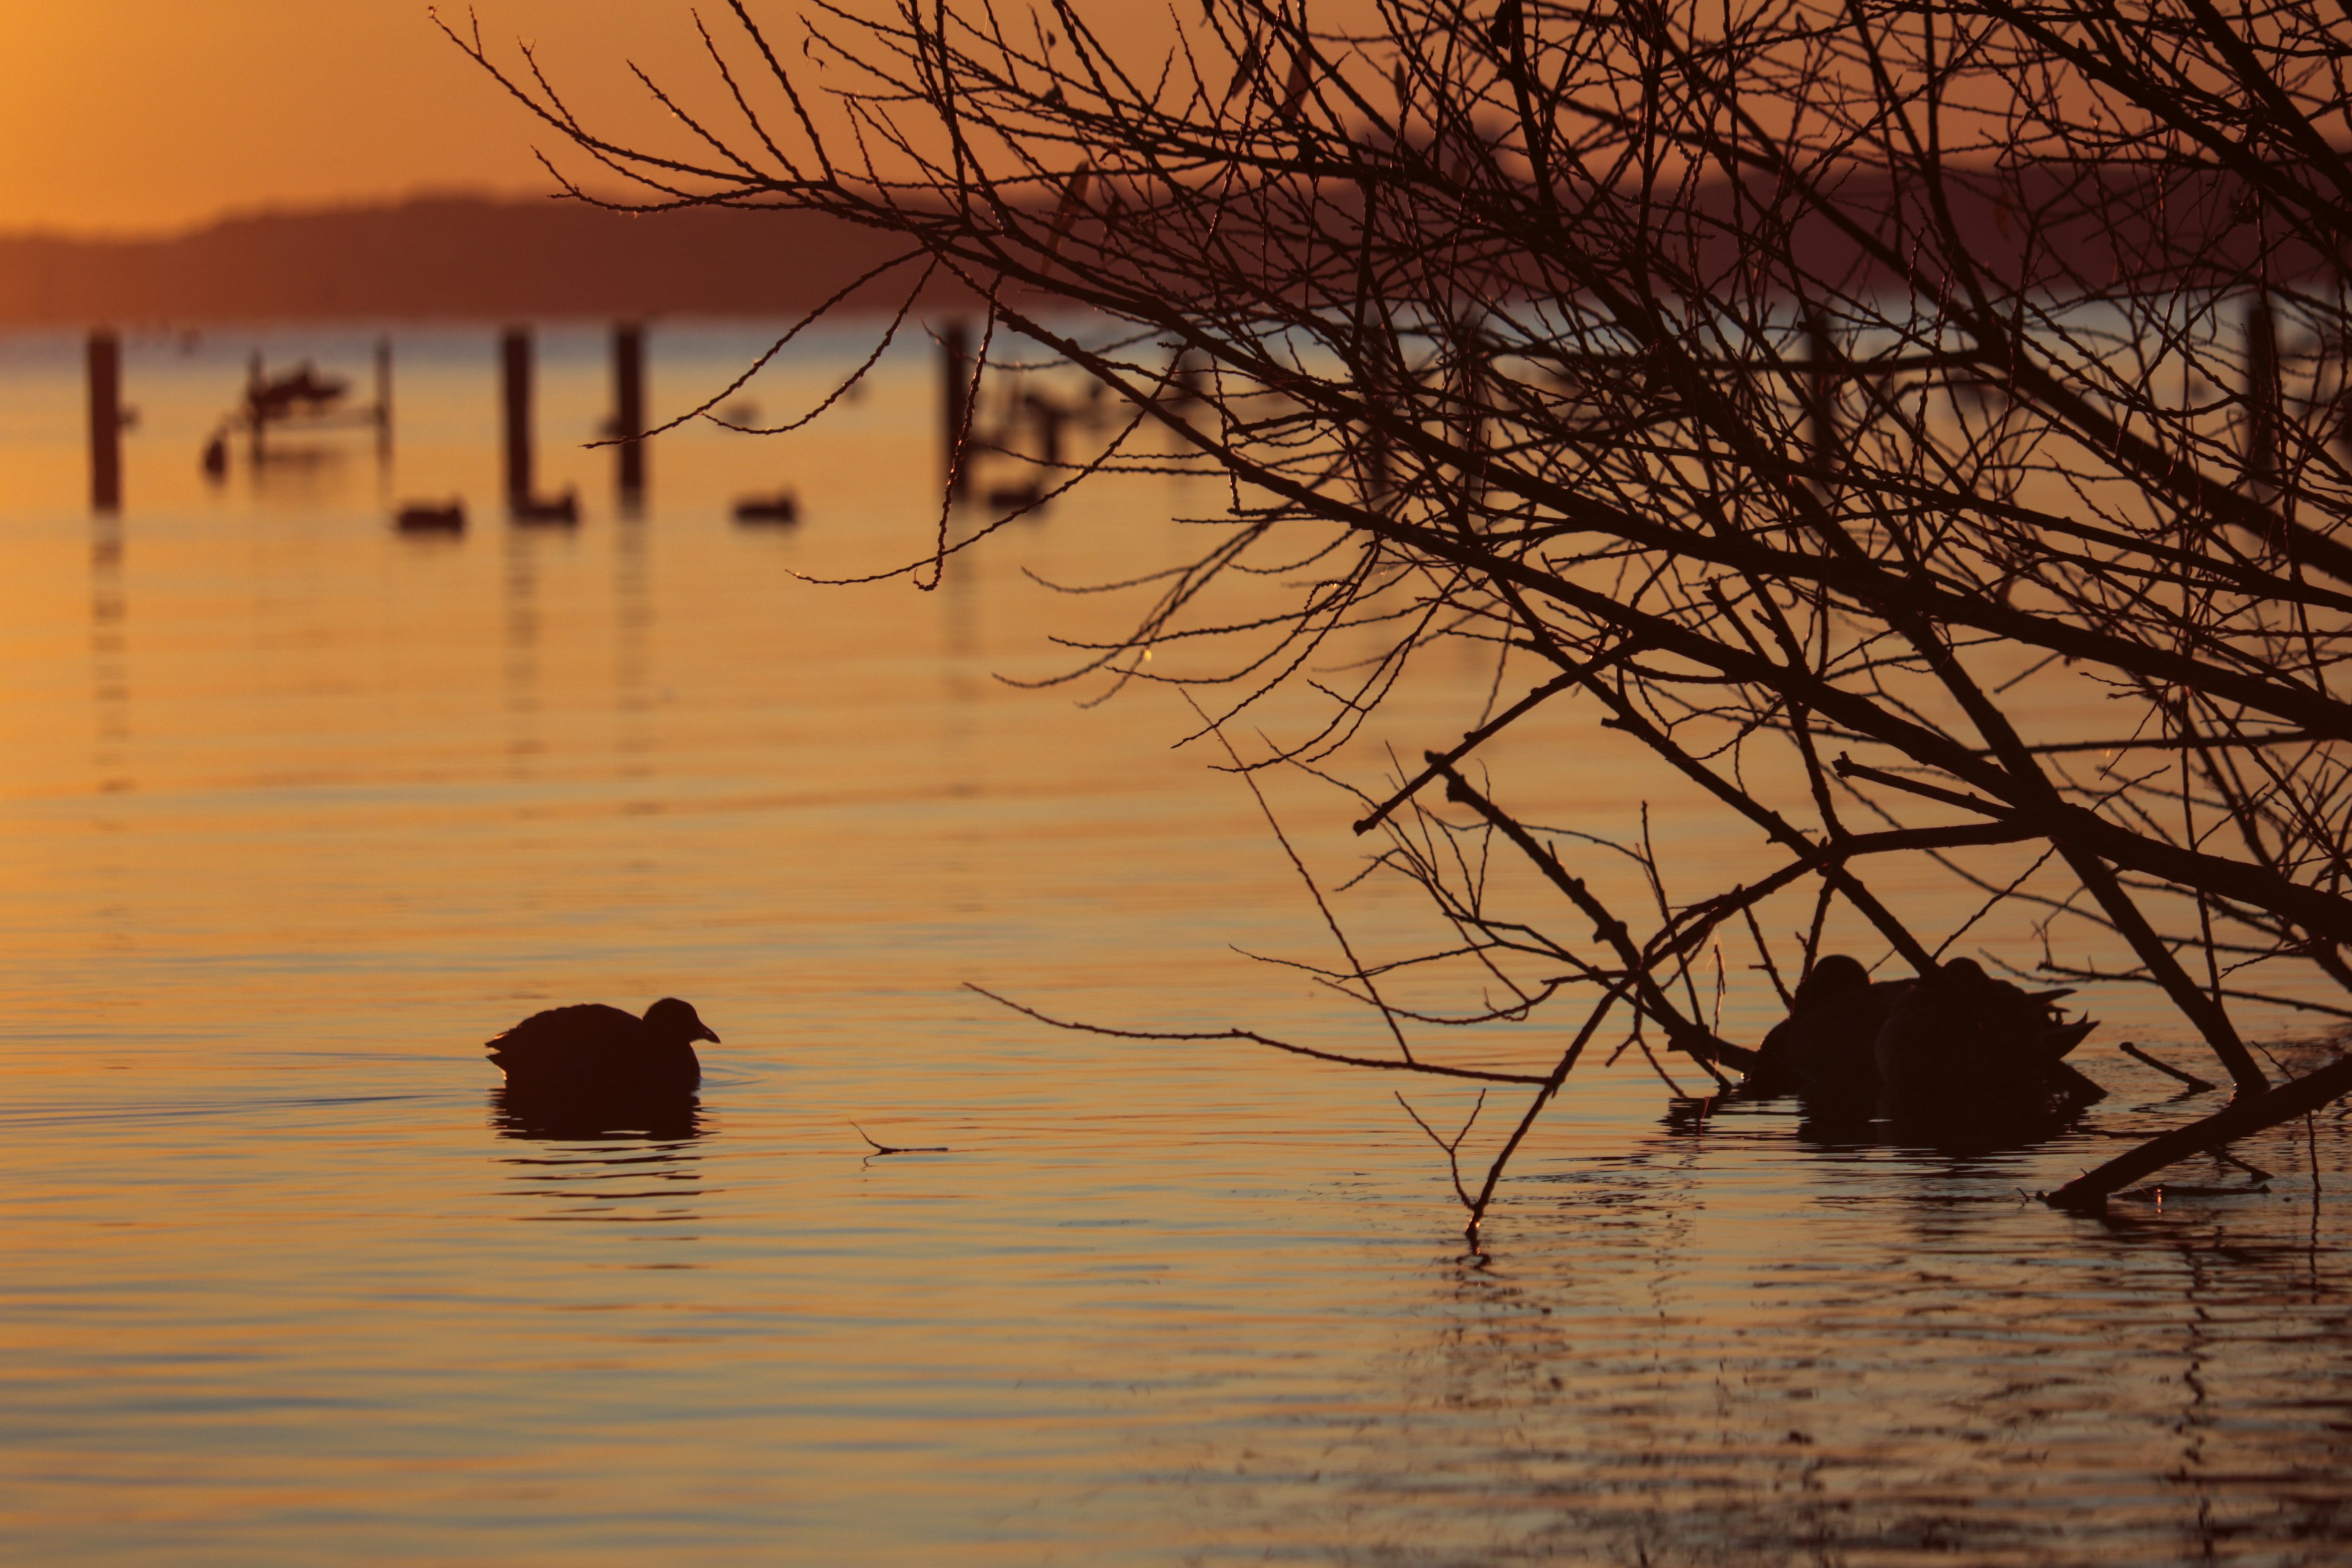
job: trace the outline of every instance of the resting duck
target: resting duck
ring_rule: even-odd
[[[1768,1034],[1760,1047],[1759,1068],[1749,1080],[1761,1093],[1784,1093],[1801,1089],[1816,1092],[1868,1091],[1878,1080],[1874,1049],[1881,1026],[1916,983],[1906,980],[1873,984],[1862,963],[1849,955],[1832,954],[1822,957],[1796,988],[1789,1016]]]
[[[691,1004],[665,997],[649,1006],[642,1019],[603,1004],[567,1006],[535,1014],[486,1043],[488,1058],[505,1072],[509,1088],[552,1091],[594,1092],[619,1089],[690,1092],[699,1082],[699,1063],[692,1044],[698,1039],[718,1044],[720,1038],[701,1021]]]
[[[1964,1109],[2036,1100],[2056,1090],[2096,1097],[2097,1089],[2062,1060],[2096,1026],[2095,1020],[2062,1021],[2055,1005],[2070,991],[2031,993],[1990,977],[1971,959],[1952,959],[1920,978],[1873,983],[1856,959],[1837,953],[1822,958],[1797,989],[1789,1016],[1767,1036],[1749,1081],[1757,1093],[1800,1091],[1836,1099],[1879,1098],[1906,1106]]]
[[[1972,960],[1954,958],[1917,982],[1892,1009],[1875,1037],[1874,1055],[1877,1078],[1897,1102],[1923,1108],[1976,1107],[2040,1096],[2058,1089],[2075,1089],[2083,1081],[2062,1059],[2095,1027],[2095,1020],[2061,1021],[2056,1005],[2069,990],[2032,993],[1990,976]]]

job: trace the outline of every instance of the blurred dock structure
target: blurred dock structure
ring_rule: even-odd
[[[969,319],[954,316],[936,328],[942,472],[947,495],[959,505],[977,498],[992,508],[1033,508],[1076,468],[1065,435],[1115,425],[1129,406],[1089,383],[1083,396],[1044,385],[1031,370],[978,360]],[[350,379],[322,372],[309,359],[273,375],[258,353],[249,362],[243,393],[204,448],[203,469],[215,479],[226,478],[233,437],[241,434],[256,464],[269,461],[272,438],[355,428],[373,432],[379,462],[389,471],[394,444],[394,349],[390,337],[380,337],[372,349],[373,398],[362,404],[349,403]],[[2238,317],[2237,441],[2245,480],[2252,493],[2275,498],[2284,485],[2279,431],[2290,363],[2304,363],[2328,346],[2294,334],[2265,293],[2249,293]],[[1759,373],[1784,378],[1801,410],[1801,442],[1818,489],[1830,494],[1849,439],[1839,404],[1841,387],[1878,374],[1817,315],[1796,322],[1797,353]],[[505,493],[512,518],[524,522],[569,522],[580,517],[577,492],[540,495],[535,465],[534,334],[529,327],[509,327],[499,334]],[[88,330],[84,343],[90,507],[98,514],[120,513],[125,494],[124,432],[136,426],[137,412],[126,400],[123,334],[100,325]],[[603,426],[615,454],[614,483],[623,516],[641,514],[649,490],[646,381],[652,357],[644,321],[625,317],[609,326],[612,412]],[[1176,358],[1158,395],[1162,406],[1184,414],[1208,405],[1209,368],[1190,352]],[[1562,354],[1556,373],[1559,386],[1572,394],[1595,372],[1622,371],[1621,355]],[[1389,446],[1377,431],[1369,434],[1363,468],[1367,492],[1385,499],[1394,483]],[[2338,374],[2309,394],[2335,401],[2346,411],[2334,440],[2352,453],[2352,387]],[[781,489],[750,497],[757,521],[782,521]],[[1010,462],[1026,471],[975,491],[975,468],[996,470]]]
[[[348,403],[352,384],[346,377],[320,373],[313,362],[304,359],[291,371],[271,375],[259,351],[252,354],[240,402],[222,419],[204,447],[201,465],[207,477],[216,480],[226,477],[231,438],[243,435],[249,461],[257,468],[271,459],[270,434],[299,436],[352,430],[373,430],[379,465],[389,465],[392,450],[392,347],[389,338],[378,338],[373,352],[373,400],[364,404]]]
[[[1033,510],[1077,471],[1066,456],[1065,435],[1074,427],[1090,431],[1112,427],[1122,422],[1124,405],[1107,395],[1103,384],[1088,379],[1080,396],[1068,396],[1024,369],[997,366],[992,374],[985,359],[974,359],[969,324],[956,318],[936,331],[942,395],[942,459],[949,501],[958,505],[973,498],[973,469],[982,457],[1019,464],[1021,477],[994,484],[979,492],[982,504],[992,509]]]

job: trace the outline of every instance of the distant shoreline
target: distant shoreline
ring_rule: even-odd
[[[149,236],[0,235],[0,329],[110,325],[129,329],[338,321],[446,323],[793,316],[814,309],[893,256],[905,240],[811,210],[698,207],[633,216],[568,200],[440,194],[385,203],[231,215],[192,230]],[[1944,195],[1979,266],[2003,287],[2092,297],[2119,281],[2141,289],[2161,279],[2143,272],[2165,229],[2192,212],[2233,211],[2242,193],[2223,174],[2157,179],[2130,167],[2048,167],[2012,182],[1990,170],[1949,172]],[[1737,261],[1733,234],[1768,207],[1772,191],[1716,184],[1689,195],[1691,273],[1704,280]],[[1780,242],[1854,289],[1916,286],[1847,232],[1816,215],[1794,225]],[[2257,264],[2277,279],[2310,276],[2317,258],[2294,239],[2271,244],[2258,224],[2219,226],[2220,240],[2179,282],[2242,276]],[[1845,175],[1843,207],[1862,227],[1885,231],[1887,253],[1898,254],[1916,201],[1864,169]],[[914,260],[842,301],[848,311],[895,310],[922,264]],[[933,279],[940,304],[978,308],[975,294]],[[1329,255],[1280,259],[1307,276]],[[1010,282],[1013,293],[1036,299],[1034,289]],[[1343,194],[1328,205],[1344,218]]]
[[[433,195],[388,204],[236,215],[181,233],[158,236],[0,235],[0,329],[108,324],[126,328],[243,322],[373,320],[451,322],[669,316],[765,317],[808,310],[891,255],[887,237],[812,213],[702,209],[633,217],[565,201]],[[852,308],[892,309],[917,273],[911,267],[853,297]]]

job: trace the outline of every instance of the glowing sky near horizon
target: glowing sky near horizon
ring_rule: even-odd
[[[0,10],[0,229],[140,230],[180,226],[229,209],[382,197],[421,188],[463,186],[520,190],[534,184],[527,126],[433,26],[420,0],[239,0],[197,6],[161,0],[20,0]],[[485,28],[547,33],[550,51],[566,58],[617,49],[629,5],[617,0],[573,0],[562,6],[499,0],[483,8]],[[548,26],[557,9],[572,13],[560,26]]]
[[[438,31],[421,0],[10,0],[0,18],[0,232],[47,229],[118,232],[179,228],[232,210],[380,199],[424,190],[476,189],[524,195],[551,188],[531,149],[549,136]],[[692,0],[477,0],[484,40],[511,62],[518,39],[535,43],[541,65],[584,107],[646,124],[645,98],[625,75],[628,59],[692,91],[719,90],[694,30]],[[753,14],[780,35],[797,36],[794,4],[754,2]],[[466,0],[439,7],[454,26],[468,25]],[[701,6],[715,31],[726,21],[723,3]]]

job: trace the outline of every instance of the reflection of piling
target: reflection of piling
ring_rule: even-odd
[[[646,483],[644,332],[641,325],[627,323],[615,326],[613,337],[614,405],[614,436],[617,440],[617,484],[623,510],[634,512],[642,503]]]
[[[123,423],[121,393],[121,351],[119,338],[110,331],[100,330],[89,334],[87,349],[92,510],[108,514],[120,510],[121,488],[121,438]]]
[[[969,413],[970,341],[968,328],[961,321],[949,323],[940,335],[944,403],[943,449],[950,496],[961,501],[969,490],[969,465],[962,459]]]
[[[505,489],[510,510],[527,511],[535,495],[532,445],[532,343],[527,330],[509,329],[501,336],[501,385],[503,416]]]
[[[90,556],[91,604],[90,644],[97,742],[93,757],[101,790],[129,787],[129,742],[131,737],[130,677],[124,626],[127,610],[123,561],[122,524],[119,517],[103,513],[93,522]]]

